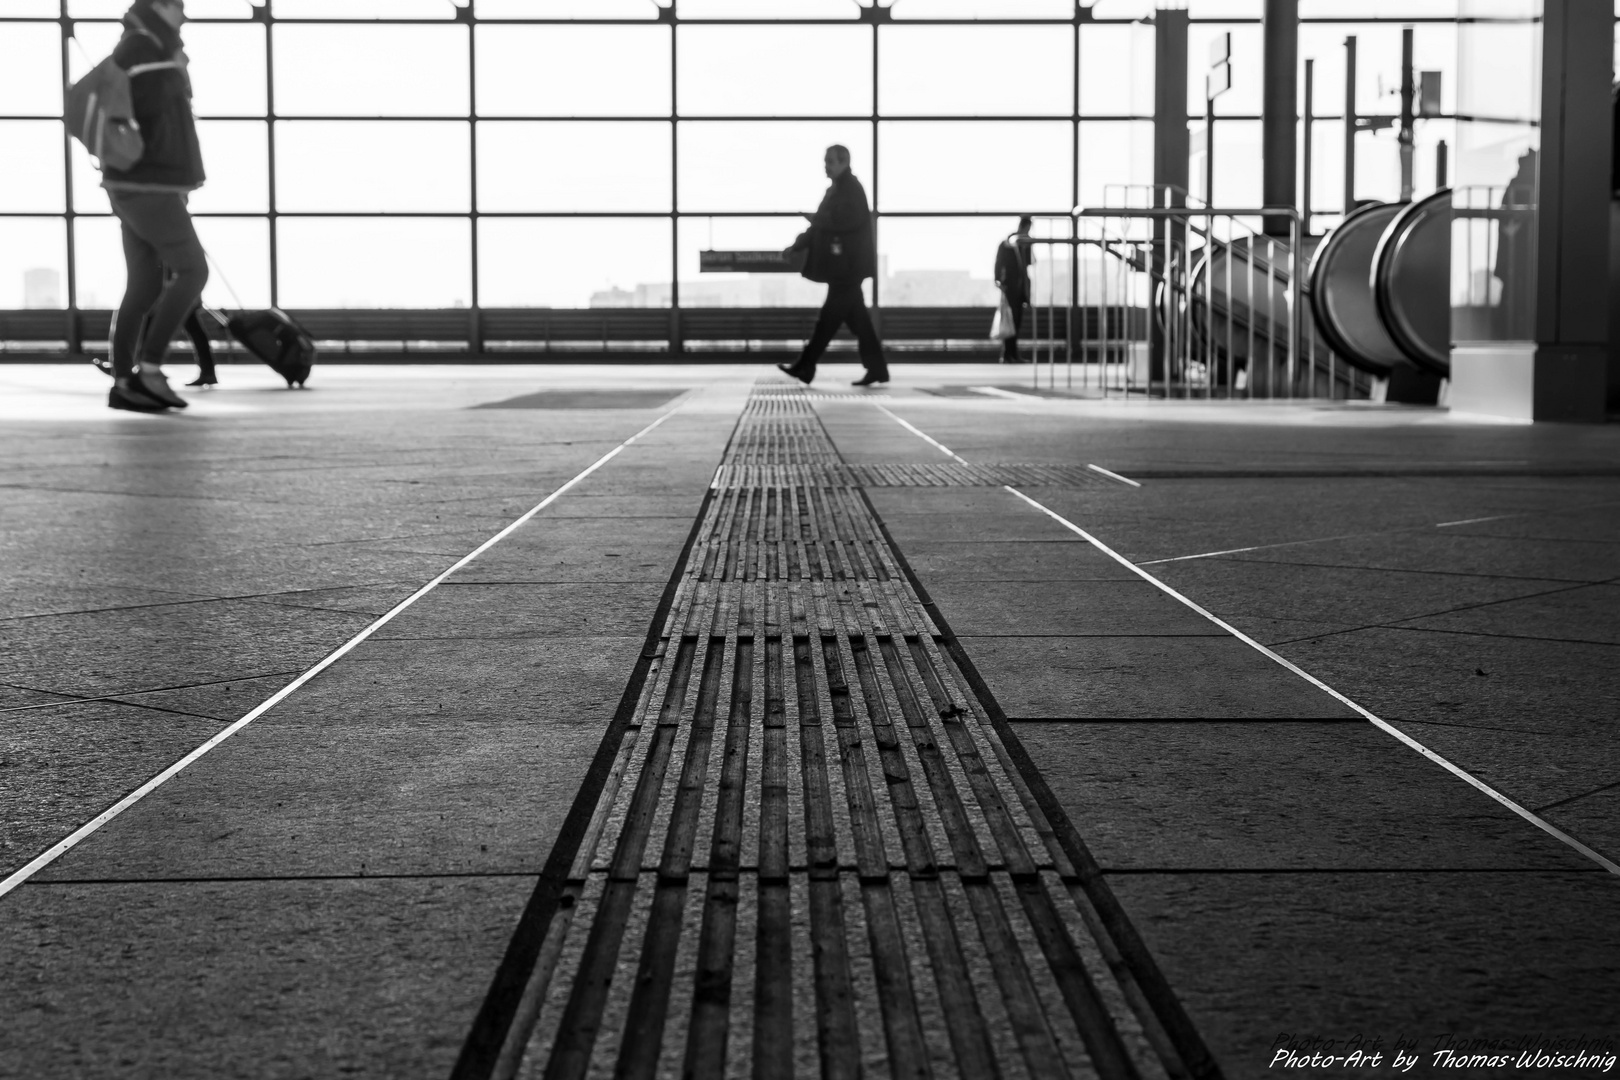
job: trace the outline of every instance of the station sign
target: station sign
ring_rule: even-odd
[[[704,273],[717,272],[772,273],[796,273],[797,271],[781,250],[757,251],[731,250],[701,250],[699,254],[699,270]]]

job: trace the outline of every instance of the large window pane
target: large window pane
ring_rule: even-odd
[[[455,7],[450,0],[274,0],[272,10],[276,18],[301,19],[356,19],[379,18],[402,19],[454,19]]]
[[[901,19],[964,18],[1003,19],[1071,19],[1074,13],[1073,0],[894,0],[892,7],[893,18]]]
[[[663,26],[510,26],[482,26],[477,29],[479,115],[484,116],[550,116],[667,115],[670,108],[670,28]]]
[[[1079,150],[1080,206],[1099,207],[1107,205],[1125,205],[1125,195],[1120,185],[1143,185],[1152,183],[1153,127],[1152,122],[1089,122],[1081,124]],[[1131,205],[1147,205],[1139,192]]]
[[[1320,114],[1341,115],[1344,101],[1345,37],[1354,36],[1357,40],[1357,112],[1363,114],[1391,114],[1399,112],[1399,98],[1402,27],[1398,24],[1341,23],[1337,24],[1302,24],[1299,31],[1299,58],[1314,60],[1315,88],[1315,110]],[[1451,25],[1420,24],[1413,27],[1414,69],[1442,72],[1442,111],[1455,111],[1457,52],[1456,28]],[[1303,103],[1303,71],[1300,94]]]
[[[65,222],[56,218],[0,218],[0,309],[45,309],[66,307],[67,297]]]
[[[186,0],[185,9],[189,19],[248,19],[252,17],[253,7],[249,0]],[[130,0],[68,0],[68,14],[74,18],[119,19],[130,8]],[[48,0],[50,7],[55,8],[54,0]],[[5,13],[4,5],[0,5],[0,14]]]
[[[218,218],[200,217],[194,220],[198,236],[210,256],[212,268],[202,299],[208,306],[219,309],[260,308],[270,305],[269,224],[265,218]]]
[[[208,179],[205,185],[192,194],[190,204],[192,211],[202,213],[237,213],[262,212],[268,209],[268,156],[266,123],[259,121],[200,121],[198,129]]]
[[[670,208],[671,130],[667,121],[598,122],[570,121],[498,121],[480,123],[478,137],[478,201],[480,210],[498,212],[553,211],[666,211]]]
[[[0,166],[0,209],[12,212],[59,212],[65,209],[63,141],[64,135],[62,122],[53,120],[0,121],[0,162],[7,163]]]
[[[1213,203],[1218,206],[1239,207],[1257,207],[1262,205],[1262,146],[1260,122],[1228,120],[1216,123],[1214,186]],[[1191,186],[1194,193],[1204,197],[1205,164],[1202,155],[1195,153],[1191,165]],[[1202,124],[1195,121],[1191,126],[1194,132],[1201,130]]]
[[[1072,198],[1072,126],[1062,121],[955,121],[951,122],[884,122],[881,126],[882,184],[878,202],[885,211],[948,211],[989,210],[1015,212],[1068,212]]]
[[[678,32],[678,111],[683,115],[869,115],[871,111],[872,30],[859,26],[722,26],[682,27]],[[813,78],[784,77],[783,64],[796,57],[813,57]]]
[[[121,37],[122,28],[118,22],[79,22],[72,25],[73,37],[77,44],[70,43],[68,51],[68,81],[76,81],[84,76],[92,66],[111,54]]]
[[[56,18],[60,13],[58,0],[3,0],[0,4],[0,13],[19,18],[28,17]]]
[[[232,286],[244,307],[266,307],[270,302],[269,273],[269,225],[264,218],[199,218],[194,219],[196,230],[214,265],[202,299],[211,307],[238,308],[238,301],[232,294]],[[79,218],[75,224],[78,297],[79,307],[92,310],[116,308],[123,293],[126,277],[119,223],[114,217]]]
[[[275,26],[275,89],[277,113],[284,115],[377,116],[459,116],[468,113],[468,50],[465,26],[289,25]]]
[[[261,25],[190,24],[184,30],[194,97],[193,108],[199,116],[258,116],[266,113],[265,28]]]
[[[1084,115],[1123,115],[1152,118],[1154,109],[1155,53],[1153,27],[1142,24],[1121,25],[1083,25],[1080,34],[1080,109]]]
[[[75,270],[78,306],[82,309],[103,310],[117,308],[123,293],[126,277],[119,222],[111,217],[78,218],[74,225]]]
[[[701,273],[699,253],[704,250],[781,250],[789,245],[806,224],[801,218],[717,218],[690,217],[679,220],[679,263],[680,301],[683,307],[817,307],[824,301],[827,287],[791,273]],[[870,283],[866,294],[870,301]]]
[[[679,199],[683,211],[814,211],[828,185],[823,166],[824,149],[831,144],[842,144],[851,151],[853,171],[871,191],[871,124],[857,121],[815,122],[691,122],[678,125]]]
[[[62,108],[62,89],[61,39],[59,26],[49,23],[18,23],[6,25],[0,36],[0,114],[58,116]]]
[[[277,209],[286,212],[454,212],[470,210],[470,135],[466,122],[428,121],[277,121]]]
[[[668,307],[672,230],[667,219],[503,219],[482,219],[479,224],[480,304],[485,307]]]
[[[465,219],[425,219],[281,218],[278,223],[279,299],[283,306],[302,308],[460,308],[470,304],[470,222]]]
[[[975,218],[883,218],[878,235],[880,265],[884,272],[880,296],[883,306],[982,306],[990,309],[998,303],[999,294],[994,284],[994,263],[998,244],[1017,228],[1015,216]],[[989,319],[984,324],[984,337],[989,337]]]
[[[769,19],[774,18],[853,19],[859,16],[859,6],[852,0],[771,0],[769,4],[754,0],[677,0],[677,14],[683,19],[729,19],[736,18]]]
[[[918,26],[906,27],[886,26],[880,30],[880,110],[887,115],[1071,115],[1073,107],[1073,29],[1066,26]]]
[[[602,19],[652,19],[658,16],[659,6],[652,0],[474,0],[474,12],[479,19],[556,19],[579,18]]]
[[[72,173],[72,201],[75,212],[81,214],[106,214],[112,212],[105,190],[100,187],[102,174],[82,144],[75,140],[71,143]]]

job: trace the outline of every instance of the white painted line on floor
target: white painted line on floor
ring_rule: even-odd
[[[1509,519],[1509,518],[1525,516],[1527,515],[1499,515],[1495,516],[1485,517],[1438,523],[1433,527],[1440,528]]]
[[[1135,565],[1144,566],[1215,557],[1224,555],[1293,546],[1330,542],[1347,539],[1394,535],[1401,533],[1414,532],[1429,528],[1438,528],[1482,522],[1513,519],[1528,516],[1524,514],[1510,514],[1440,523],[1430,526],[1416,526],[1339,535],[1221,550],[1184,556],[1142,561]]]
[[[1082,528],[1011,486],[1003,485],[1005,490],[1052,518],[1143,579],[1278,664],[1320,689],[1399,741],[1445,769],[1524,819],[1593,861],[1612,874],[1620,876],[1620,866],[1464,770],[1285,658],[1202,607],[1170,586],[1122,556]],[[890,417],[915,434],[943,450],[942,445],[912,425],[889,412]]]
[[[1597,863],[1612,874],[1620,875],[1620,866],[1496,790],[1285,658],[1202,607],[1170,586],[1126,559],[1077,525],[1011,486],[1004,486],[1006,490],[1077,534],[1098,549],[1170,596],[1256,650],[1342,703],[1387,733],[1581,854]]]
[[[230,737],[277,705],[317,675],[331,666],[457,571],[502,540],[619,454],[627,447],[659,426],[682,407],[677,405],[598,459],[554,491],[535,506],[488,539],[266,700],[24,866],[0,882],[0,898],[6,895]]]
[[[963,464],[967,464],[966,460],[961,457],[944,445],[903,419],[897,416],[884,405],[878,404],[877,408],[896,422],[922,439]]]
[[[1095,464],[1088,464],[1087,468],[1112,479],[1130,486],[1139,488],[1143,485],[1139,482],[1128,478],[1104,468]]]

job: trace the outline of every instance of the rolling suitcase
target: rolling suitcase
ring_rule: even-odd
[[[241,312],[226,319],[226,326],[232,337],[287,381],[288,387],[304,385],[315,361],[316,348],[308,333],[280,309],[273,308],[265,310]]]

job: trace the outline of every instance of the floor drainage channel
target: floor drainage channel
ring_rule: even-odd
[[[647,678],[511,1014],[484,1076],[579,1077],[1216,1077],[1219,1073],[1144,951],[1092,865],[1078,866],[988,713],[945,628],[933,621],[857,485],[870,479],[842,462],[809,403],[757,395],[744,410],[674,593]]]

